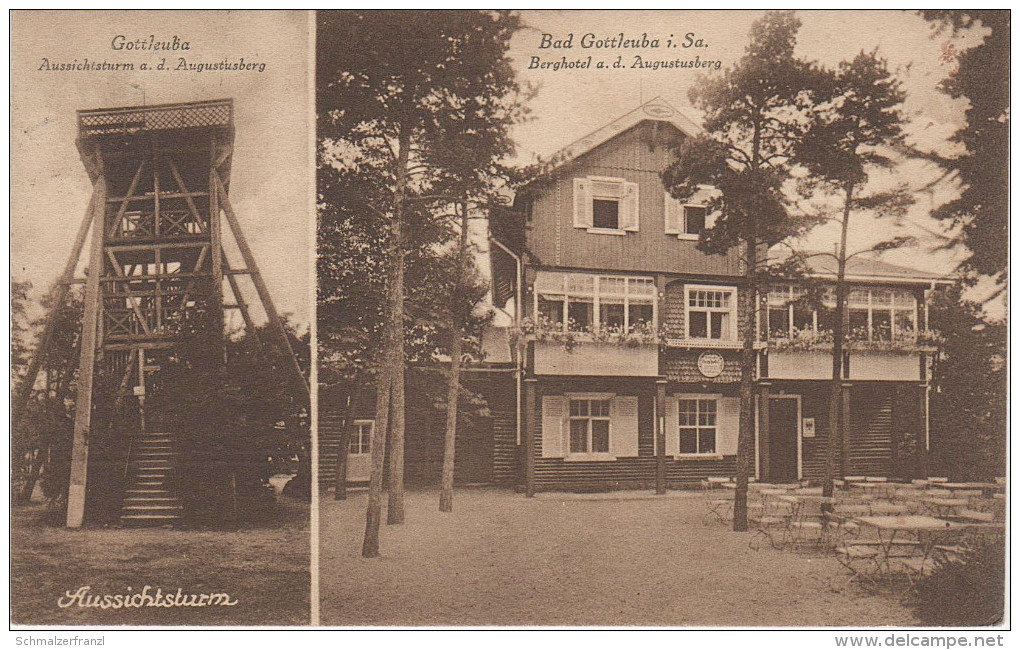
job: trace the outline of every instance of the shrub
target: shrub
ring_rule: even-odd
[[[1005,547],[1002,539],[975,543],[956,560],[940,562],[934,570],[914,586],[914,610],[923,625],[952,626],[971,626],[992,625],[1002,620],[1004,612],[1005,576]]]

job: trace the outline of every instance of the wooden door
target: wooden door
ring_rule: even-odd
[[[772,482],[794,482],[798,480],[798,461],[799,405],[798,400],[789,398],[774,398],[769,400],[769,465],[768,479]]]
[[[359,483],[369,481],[371,472],[371,437],[374,424],[374,420],[356,420],[349,445],[346,477],[348,482]]]

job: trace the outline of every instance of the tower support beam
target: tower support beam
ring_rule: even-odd
[[[276,333],[281,351],[288,353],[295,387],[301,390],[303,399],[309,399],[309,387],[298,363],[268,289],[260,273],[258,265],[244,235],[226,192],[225,187],[218,173],[214,171],[216,187],[217,203],[226,216],[231,230],[251,277],[257,293],[268,318],[270,330]]]
[[[75,402],[75,413],[70,476],[68,491],[66,523],[68,528],[81,528],[84,518],[88,455],[88,439],[91,422],[93,394],[93,379],[98,341],[100,298],[100,281],[103,271],[104,224],[106,201],[106,180],[101,174],[95,184],[92,206],[92,244],[86,285],[85,308],[81,336],[77,394]]]
[[[81,255],[82,250],[91,225],[95,218],[96,193],[94,188],[93,194],[80,225],[68,260],[53,293],[53,302],[47,315],[40,344],[33,353],[29,368],[15,397],[13,413],[14,417],[20,418],[24,411],[38,375],[46,358],[53,336],[59,311],[63,305],[70,285],[75,283],[74,273]]]

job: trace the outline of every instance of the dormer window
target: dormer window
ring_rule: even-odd
[[[685,205],[683,208],[683,230],[684,234],[699,237],[701,233],[706,227],[707,208],[703,206],[697,206]]]
[[[624,235],[628,232],[636,232],[639,228],[638,185],[621,178],[591,176],[584,178],[574,178],[574,204],[573,224],[575,228],[584,229],[589,233],[602,234]]]
[[[593,227],[597,229],[606,229],[619,230],[619,199],[594,198],[593,201]]]
[[[664,219],[664,230],[666,234],[675,234],[679,239],[694,241],[698,240],[702,231],[714,227],[714,213],[709,213],[708,203],[714,191],[708,186],[700,186],[699,190],[692,196],[682,200],[674,198],[667,190],[665,194]]]

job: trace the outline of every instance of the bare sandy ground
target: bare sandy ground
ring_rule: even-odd
[[[748,548],[748,533],[733,533],[724,523],[703,524],[704,494],[676,493],[653,499],[637,493],[592,496],[544,494],[533,500],[505,490],[464,488],[456,492],[453,514],[439,513],[437,492],[412,492],[407,495],[407,522],[400,526],[382,526],[381,559],[360,558],[367,494],[353,491],[347,501],[337,502],[325,494],[320,504],[321,623],[328,625],[728,626],[910,626],[918,622],[894,596],[867,593],[853,583],[832,556]]]
[[[310,618],[309,595],[309,506],[285,497],[278,497],[272,513],[267,513],[266,521],[238,529],[209,530],[145,528],[88,528],[72,531],[42,523],[46,513],[43,503],[11,509],[11,622],[16,624],[45,625],[160,625],[308,625]],[[175,594],[178,588],[184,594],[227,593],[238,603],[234,606],[110,609],[77,607],[78,601],[68,608],[58,607],[59,598],[86,585],[93,595],[138,593],[146,586]]]

